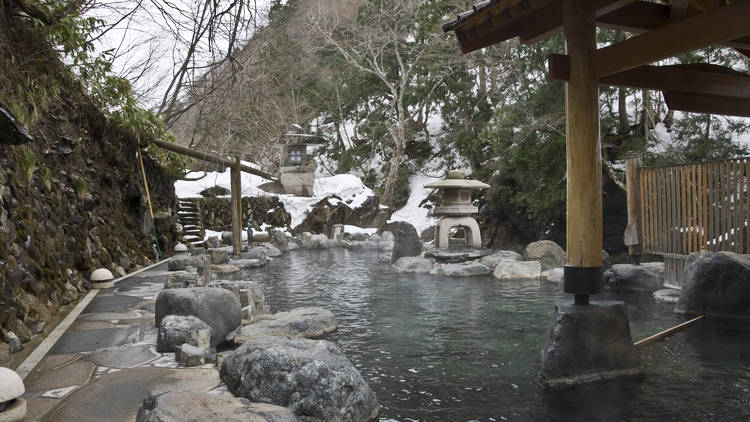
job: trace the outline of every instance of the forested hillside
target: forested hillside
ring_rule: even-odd
[[[190,97],[199,104],[177,121],[174,127],[180,141],[209,149],[238,150],[250,153],[261,165],[272,168],[276,162],[269,141],[283,132],[289,124],[296,123],[330,139],[320,159],[329,172],[354,172],[381,195],[384,202],[396,210],[407,201],[410,177],[423,171],[439,174],[450,168],[470,167],[474,177],[492,183],[493,189],[481,199],[494,242],[528,241],[543,237],[561,240],[564,233],[565,165],[564,84],[547,78],[547,55],[565,51],[561,35],[528,46],[513,41],[462,56],[453,38],[442,33],[439,25],[472,5],[468,2],[452,0],[402,1],[272,0],[267,25],[245,44],[237,65],[225,64],[221,76],[203,81],[205,89],[194,90]],[[642,153],[647,164],[700,161],[747,154],[748,126],[745,120],[668,110],[659,92],[602,86],[600,93],[603,169],[610,209],[604,211],[613,231],[604,246],[617,249],[623,221],[622,158]],[[716,47],[674,59],[670,63],[707,63],[727,65],[746,73],[747,60],[730,49]],[[603,45],[632,34],[600,29],[599,42]]]

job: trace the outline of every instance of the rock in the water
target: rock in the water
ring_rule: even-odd
[[[209,253],[211,264],[217,265],[226,264],[229,260],[229,252],[225,249],[209,249]]]
[[[524,256],[525,260],[538,261],[542,264],[542,271],[565,266],[566,255],[564,250],[554,242],[549,240],[543,240],[528,244],[524,252]]]
[[[404,257],[419,256],[422,252],[422,246],[420,238],[414,226],[404,221],[398,223],[396,230],[394,244],[391,259],[391,263],[395,263],[399,258]]]
[[[395,240],[395,237],[393,233],[389,231],[384,231],[381,236],[382,237],[382,241],[391,242]]]
[[[489,255],[481,257],[480,262],[481,263],[493,269],[497,266],[499,262],[508,260],[511,261],[520,261],[524,258],[518,253],[513,251],[496,251]]]
[[[270,308],[266,303],[264,294],[262,288],[257,282],[246,280],[219,280],[209,283],[208,287],[215,287],[225,289],[230,291],[239,299],[243,315],[243,319],[252,320],[258,316],[270,313]]]
[[[667,288],[668,289],[663,289],[655,291],[652,295],[655,301],[659,303],[677,303],[679,299],[680,294],[680,290]]]
[[[168,315],[161,320],[159,325],[156,348],[157,352],[164,353],[176,351],[183,344],[189,344],[201,348],[208,348],[211,344],[211,327],[199,319],[191,315]]]
[[[206,239],[205,243],[208,248],[212,248],[212,249],[221,247],[221,242],[218,236],[211,236]]]
[[[289,408],[304,421],[315,422],[362,422],[375,420],[379,412],[376,396],[359,373],[336,345],[327,341],[302,339],[288,339],[284,337],[265,337],[246,342],[222,362],[220,374],[222,379],[233,394],[254,401],[261,400]]]
[[[564,272],[564,268],[555,268],[550,270],[544,271],[541,272],[541,279],[550,282],[559,284],[563,283]]]
[[[639,374],[639,355],[632,342],[626,309],[622,302],[607,301],[593,302],[588,306],[574,305],[570,302],[558,302],[555,307],[555,313],[548,329],[546,340],[542,350],[542,361],[540,375],[542,384],[551,388],[563,388],[575,385],[623,376],[633,376]]]
[[[205,362],[206,349],[187,344],[183,344],[175,350],[175,358],[178,363],[186,367],[193,367],[203,365]]]
[[[187,391],[189,392],[152,392],[143,400],[143,404],[138,410],[136,422],[174,422],[197,421],[232,422],[298,422],[299,420],[290,410],[283,407],[262,403],[253,403],[244,398],[227,397],[209,393]]]
[[[226,336],[241,323],[241,311],[240,302],[234,294],[227,290],[208,287],[196,287],[198,288],[162,290],[157,297],[155,307],[155,317],[157,328],[167,315],[193,315],[210,326],[212,330],[211,344],[212,348],[225,340]]]
[[[488,249],[466,247],[468,248],[460,248],[440,249],[438,248],[432,249],[425,253],[425,257],[434,258],[437,262],[452,263],[456,263],[470,261],[479,259],[492,253],[492,250]]]
[[[317,307],[304,307],[285,312],[281,312],[264,318],[252,324],[241,326],[227,337],[237,344],[265,336],[279,336],[312,338],[321,336],[337,329],[337,322],[333,313],[325,309]]]
[[[199,286],[203,286],[205,277],[198,273],[194,268],[190,268],[187,270],[178,271],[168,274],[165,279],[164,289],[185,288]]]
[[[229,264],[237,267],[241,269],[256,268],[265,266],[266,262],[258,259],[235,259],[229,261]]]
[[[627,264],[615,264],[604,272],[603,276],[605,285],[613,289],[618,289],[636,291],[644,291],[653,292],[662,288],[664,281],[664,263],[660,262],[647,262],[639,265]]]
[[[188,267],[194,267],[200,270],[203,269],[208,268],[210,264],[210,258],[206,255],[176,255],[169,259],[168,267],[169,271],[175,271],[184,270]]]
[[[268,254],[267,253],[267,248],[263,247],[256,247],[241,253],[239,257],[241,259],[251,259],[258,260],[264,263],[266,262]]]
[[[282,250],[273,246],[266,246],[266,253],[268,257],[277,257],[282,255]]]
[[[350,239],[350,240],[357,241],[364,241],[368,240],[369,236],[367,233],[363,232],[356,232],[351,234]]]
[[[221,274],[226,274],[238,272],[240,271],[240,268],[230,264],[223,264],[219,265],[211,265],[211,270],[216,273]]]
[[[432,273],[440,275],[459,277],[488,275],[492,271],[486,266],[477,262],[466,262],[464,263],[454,263],[440,264],[433,269]]]
[[[400,257],[391,267],[394,271],[402,273],[429,273],[433,267],[433,260],[421,257]]]
[[[742,255],[729,252],[715,252],[702,251],[690,255],[685,266],[685,278],[678,303],[674,310],[679,313],[702,314],[719,317],[729,317],[750,318],[750,255]]]
[[[542,267],[540,261],[502,261],[497,264],[492,274],[497,278],[503,280],[532,279],[536,279],[540,278]]]
[[[269,232],[271,245],[272,244],[277,247],[280,251],[284,251],[288,250],[288,240],[285,233],[280,230],[271,229]]]

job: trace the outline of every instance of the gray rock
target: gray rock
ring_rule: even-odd
[[[421,257],[400,257],[391,267],[394,271],[402,273],[429,273],[433,267],[433,260]]]
[[[377,234],[374,234],[370,236],[369,240],[375,242],[380,242],[383,240],[381,236]]]
[[[603,277],[605,285],[612,289],[636,291],[644,291],[653,292],[662,288],[664,281],[664,264],[661,262],[649,262],[638,265],[626,264],[615,264],[604,272]]]
[[[189,266],[189,269],[170,273],[165,277],[164,289],[186,288],[204,285],[204,278],[193,268]]]
[[[395,237],[393,233],[389,231],[384,231],[381,236],[383,241],[390,242],[394,241],[395,239]]]
[[[446,263],[456,263],[477,260],[492,253],[492,250],[480,248],[463,247],[461,248],[453,248],[447,249],[435,248],[425,252],[425,257],[430,257],[435,259],[436,261]]]
[[[261,232],[254,232],[252,241],[255,242],[270,242],[270,237],[269,233],[264,231],[259,231]]]
[[[210,264],[210,258],[206,255],[175,255],[169,260],[168,267],[169,271],[177,271],[184,270],[188,267],[194,267],[198,269],[203,269],[208,268]]]
[[[364,241],[368,240],[369,236],[364,232],[356,232],[352,234],[351,233],[350,240],[357,241]]]
[[[337,322],[333,313],[325,309],[317,307],[303,307],[265,317],[252,324],[241,326],[227,337],[237,344],[243,343],[249,340],[267,336],[277,336],[313,338],[335,331],[337,327]]]
[[[253,403],[246,399],[218,395],[209,393],[187,391],[189,392],[152,392],[143,400],[143,404],[138,410],[136,422],[174,422],[197,421],[233,422],[298,422],[299,420],[290,410],[283,407],[262,403]]]
[[[267,249],[264,247],[256,247],[248,250],[240,254],[239,259],[253,259],[258,260],[265,263],[267,259],[268,254],[267,253]]]
[[[178,363],[186,367],[193,367],[203,365],[205,362],[206,349],[187,344],[183,344],[175,350],[175,358]]]
[[[336,345],[327,341],[302,339],[288,339],[284,337],[264,337],[246,342],[222,362],[220,376],[234,395],[244,397],[252,401],[262,400],[288,408],[306,422],[361,422],[375,420],[379,412],[376,396],[359,373]]]
[[[414,226],[404,221],[398,223],[396,230],[394,244],[391,259],[391,263],[395,263],[399,258],[404,257],[419,256],[422,252],[422,246],[420,238]]]
[[[520,261],[524,258],[518,253],[513,251],[496,251],[490,255],[484,256],[480,258],[480,263],[494,269],[500,261],[510,260],[511,261]]]
[[[225,231],[221,233],[221,243],[224,245],[232,245],[233,241],[232,242],[233,233],[230,231]]]
[[[542,269],[541,263],[538,261],[502,261],[498,263],[493,272],[494,277],[503,280],[534,279],[540,278]]]
[[[212,249],[221,247],[221,242],[218,236],[211,236],[206,239],[205,244],[207,247]]]
[[[626,376],[633,376],[639,374],[639,355],[632,342],[626,309],[622,302],[606,301],[592,301],[590,306],[577,306],[569,302],[557,302],[555,308],[555,313],[549,326],[545,343],[542,349],[542,361],[540,375],[542,384],[551,388],[564,388],[579,384]]]
[[[541,272],[541,278],[542,280],[558,284],[563,283],[564,272],[564,268],[555,268],[550,270],[544,271]]]
[[[242,308],[243,319],[252,320],[261,315],[268,314],[271,310],[266,303],[264,294],[262,288],[257,282],[244,280],[219,280],[209,283],[208,287],[215,287],[225,289],[232,292],[238,299]]]
[[[223,274],[228,274],[238,272],[240,271],[240,268],[230,264],[224,264],[220,265],[211,265],[211,269],[214,273]]]
[[[677,303],[679,299],[680,294],[680,290],[667,288],[668,289],[663,289],[655,291],[652,295],[654,299],[657,303]]]
[[[229,264],[237,267],[241,269],[254,268],[262,267],[266,265],[267,262],[256,259],[235,259],[229,261]]]
[[[347,246],[352,249],[380,249],[380,244],[378,243],[367,240],[365,241],[349,241],[349,242]]]
[[[219,265],[227,263],[229,260],[229,252],[224,249],[209,249],[209,253],[210,259],[211,264]]]
[[[549,240],[543,240],[528,244],[524,252],[524,256],[525,260],[538,261],[542,264],[542,271],[565,266],[566,256],[565,251],[558,245],[554,242]]]
[[[487,275],[491,273],[490,268],[478,262],[467,262],[463,263],[452,263],[440,264],[434,268],[431,273],[441,275],[457,277],[476,276]]]
[[[277,257],[282,255],[282,250],[273,246],[267,245],[266,248],[266,252],[268,257]]]
[[[189,344],[201,348],[209,348],[211,345],[211,327],[199,319],[191,315],[168,315],[161,320],[158,329],[156,348],[157,352],[164,353],[176,351],[183,344]]]
[[[229,332],[235,329],[241,322],[241,310],[240,303],[236,296],[228,290],[206,287],[198,287],[187,289],[174,289],[162,290],[157,297],[155,307],[155,317],[157,328],[167,315],[193,315],[210,326],[212,330],[211,344],[212,348],[224,340]]]
[[[11,331],[3,331],[2,336],[3,340],[8,344],[10,353],[16,353],[22,350],[23,346],[21,341],[15,333]]]
[[[269,232],[270,238],[270,242],[275,246],[281,251],[285,251],[288,250],[288,240],[285,233],[281,230],[271,229]]]
[[[0,341],[0,367],[4,367],[9,365],[10,361],[10,356],[11,354],[10,347],[7,343]]]
[[[702,314],[709,316],[737,318],[750,318],[750,262],[750,255],[741,255],[730,252],[715,252],[702,251],[690,255],[685,266],[685,279],[675,311],[679,313]]]
[[[303,235],[302,244],[302,248],[310,249],[321,248],[329,248],[330,246],[329,240],[325,234],[312,234],[306,231]]]

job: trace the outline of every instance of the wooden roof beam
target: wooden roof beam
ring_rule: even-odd
[[[703,14],[697,15],[598,50],[592,54],[590,71],[591,77],[600,77],[627,70],[662,59],[684,53],[710,45],[720,43],[750,35],[750,26],[747,22],[750,17],[750,0],[735,0],[733,3]]]
[[[686,93],[733,98],[739,98],[750,100],[750,76],[720,66],[705,64],[692,64],[690,65],[655,66],[648,65],[605,76],[599,79],[600,84],[663,91],[677,91]],[[569,80],[569,56],[553,54],[549,58],[549,74],[551,79],[562,80]]]
[[[558,1],[539,9],[537,12],[527,18],[519,34],[520,41],[523,43],[530,43],[545,39],[562,31],[562,2]],[[588,2],[587,9],[594,9],[594,14],[597,18],[614,12],[633,3],[637,3],[637,0],[583,0]]]
[[[679,92],[663,92],[664,97],[667,104],[670,109],[688,112],[704,113],[726,115],[745,117],[750,117],[750,99],[704,95],[698,94]]]

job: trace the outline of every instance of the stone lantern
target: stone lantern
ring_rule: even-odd
[[[457,170],[448,171],[447,179],[423,185],[427,188],[434,188],[442,190],[443,203],[435,209],[434,214],[441,215],[435,233],[435,248],[449,248],[449,232],[452,227],[463,226],[466,230],[466,245],[477,248],[481,247],[481,235],[478,224],[471,215],[478,212],[478,208],[471,204],[471,192],[475,189],[489,189],[490,185],[477,181],[466,179],[465,173]]]
[[[302,133],[302,128],[297,125],[292,125],[287,132],[275,141],[275,145],[281,149],[281,153],[280,172],[279,177],[283,193],[299,196],[313,196],[314,176],[317,164],[307,152],[308,146],[322,145],[326,142],[325,138],[315,135]]]
[[[114,287],[114,277],[112,273],[108,270],[104,268],[100,268],[93,271],[90,277],[90,280],[92,284],[92,288],[97,289],[105,289]]]
[[[24,420],[27,411],[26,402],[21,396],[25,393],[25,388],[22,380],[16,372],[8,368],[0,367],[0,421],[5,422],[19,422]]]

